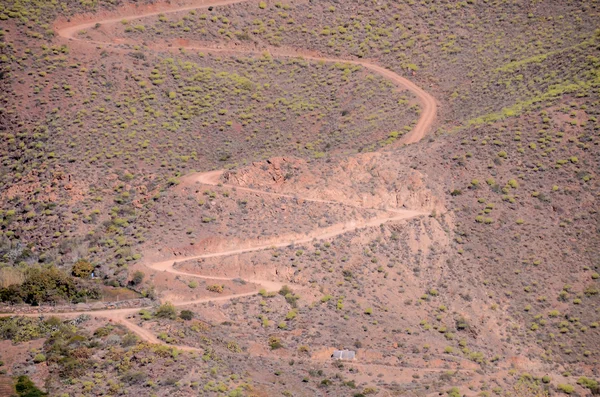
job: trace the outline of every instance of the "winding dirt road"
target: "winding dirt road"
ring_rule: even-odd
[[[333,58],[325,56],[308,55],[306,50],[283,50],[276,48],[268,48],[268,52],[275,57],[300,57],[308,60],[332,63],[344,63],[362,66],[380,75],[397,85],[410,91],[415,95],[421,106],[421,111],[419,120],[414,128],[399,141],[406,144],[416,143],[424,137],[434,123],[437,113],[437,103],[434,97],[408,79],[390,70],[378,65],[364,60]],[[91,41],[78,37],[77,33],[93,27],[97,24],[106,25],[119,23],[125,18],[144,18],[161,14],[174,13],[217,6],[227,5],[245,2],[250,0],[193,0],[184,5],[162,4],[155,4],[148,6],[139,6],[127,9],[123,12],[116,12],[100,17],[93,15],[88,17],[84,16],[75,22],[59,23],[55,25],[58,35],[64,39],[111,47],[116,47],[125,43],[116,44],[113,42]],[[205,46],[189,45],[178,45],[177,48],[182,48],[210,53],[232,53],[262,55],[264,51],[230,48],[217,48]],[[157,45],[156,50],[168,50]],[[153,44],[147,44],[148,49],[153,49]]]
[[[425,212],[394,209],[384,209],[383,214],[365,221],[353,221],[322,229],[315,230],[302,239],[288,240],[283,239],[279,244],[257,245],[233,250],[209,253],[195,256],[173,258],[145,264],[154,271],[165,271],[180,275],[210,280],[233,280],[233,278],[203,276],[174,269],[175,263],[196,259],[234,255],[276,247],[287,246],[291,244],[306,243],[317,239],[328,239],[357,229],[378,226],[387,222],[404,220],[415,217],[426,215]],[[116,48],[124,43],[117,44],[110,42],[87,41],[78,37],[77,33],[98,24],[103,25],[118,23],[124,18],[141,18],[166,13],[171,13],[243,2],[249,0],[227,0],[221,1],[202,0],[183,5],[155,5],[131,7],[120,12],[101,16],[78,17],[76,21],[55,25],[58,35],[67,40],[73,40],[107,48]],[[309,60],[329,62],[339,62],[360,65],[384,77],[399,86],[411,91],[417,98],[421,106],[420,118],[414,129],[403,137],[400,143],[407,144],[419,142],[430,129],[436,117],[437,107],[436,100],[430,95],[411,81],[383,67],[361,60],[338,59],[323,56],[303,55],[301,51],[286,52],[276,49],[268,49],[273,57],[301,57]],[[163,343],[150,331],[126,319],[140,310],[139,308],[62,313],[52,313],[60,316],[71,317],[83,314],[106,318],[121,323],[144,340],[153,343]],[[214,171],[191,175],[185,178],[185,182],[213,185],[219,184],[222,171]],[[177,306],[182,306],[235,299],[256,294],[256,291],[218,297],[210,297],[194,300],[172,302]],[[208,52],[217,52],[255,54],[262,54],[262,51],[227,49],[193,46],[183,47]],[[276,281],[246,279],[245,281],[256,284],[269,292],[279,291],[284,284]],[[243,191],[288,198],[296,198],[288,195],[262,191],[239,186],[227,185]],[[365,209],[372,209],[332,201],[313,199],[303,199],[307,201],[334,204],[340,204],[350,207]],[[173,346],[183,350],[200,350],[189,346]],[[34,317],[40,314],[27,314]]]

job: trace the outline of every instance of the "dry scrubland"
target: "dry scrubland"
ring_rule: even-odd
[[[73,42],[55,37],[54,19],[118,8],[126,1],[7,1],[0,6],[1,127],[1,299],[30,303],[80,301],[117,296],[123,286],[156,300],[155,307],[123,313],[124,326],[92,314],[63,318],[0,318],[2,372],[11,376],[26,375],[53,395],[283,395],[362,395],[535,396],[598,393],[600,342],[600,261],[598,226],[600,99],[600,4],[596,1],[389,1],[249,2],[102,24],[78,32]],[[270,55],[295,48],[332,58],[369,60],[410,78],[439,100],[438,118],[429,136],[415,145],[400,146],[402,136],[415,126],[422,108],[413,96],[363,67]],[[146,268],[150,261],[197,255],[270,241],[296,241],[313,230],[383,215],[386,208],[424,211],[429,215],[345,233],[329,238],[222,257],[178,260],[179,275]],[[190,172],[227,168],[216,186],[191,182],[182,177]],[[357,362],[331,363],[332,348],[357,349]],[[249,293],[261,288],[255,280],[273,280],[287,286],[228,300],[227,295]],[[164,302],[203,299],[223,299],[176,307]],[[231,279],[193,278],[193,274]],[[88,280],[92,268],[100,279]],[[209,47],[205,52],[184,46]],[[20,386],[34,389],[21,377]]]
[[[126,277],[126,263],[139,259],[138,245],[145,240],[155,223],[145,218],[158,215],[162,224],[173,214],[159,199],[168,187],[179,183],[180,177],[194,170],[228,167],[284,153],[318,159],[329,157],[332,153],[370,150],[392,143],[416,122],[420,110],[409,92],[398,91],[391,83],[357,66],[342,64],[311,63],[298,59],[274,59],[268,55],[253,57],[219,57],[208,54],[155,53],[133,49],[116,52],[104,49],[70,49],[68,45],[31,41],[21,30],[40,29],[40,25],[29,22],[24,26],[17,24],[5,33],[5,66],[9,72],[4,80],[9,90],[4,99],[9,102],[3,114],[10,128],[6,131],[3,181],[4,227],[3,249],[13,264],[43,262],[67,265],[82,255],[100,265],[102,274]],[[212,231],[202,227],[202,219],[217,217],[207,208],[195,221],[196,231],[209,235]]]
[[[581,81],[591,68],[584,62],[561,62],[583,52],[585,58],[594,48],[594,30],[598,11],[596,2],[521,2],[497,1],[429,2],[423,1],[337,2],[265,2],[264,9],[251,2],[215,8],[212,12],[202,11],[163,15],[139,20],[123,21],[122,36],[149,42],[163,41],[170,43],[179,38],[209,42],[236,42],[258,48],[266,46],[300,47],[338,57],[375,59],[378,63],[404,75],[417,74],[412,78],[426,87],[431,85],[438,97],[448,102],[441,108],[444,124],[439,127],[447,129],[455,123],[478,122],[478,118],[506,112],[510,115],[518,112],[531,101],[551,98],[583,89],[588,85]],[[521,70],[525,68],[536,68],[534,75],[529,76]]]

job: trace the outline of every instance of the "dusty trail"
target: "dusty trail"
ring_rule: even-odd
[[[303,238],[290,240],[283,237],[279,242],[193,256],[175,258],[148,263],[146,266],[157,271],[166,271],[174,274],[210,280],[232,281],[235,277],[215,277],[205,276],[174,269],[175,263],[196,259],[234,255],[267,249],[273,247],[283,247],[295,243],[305,243],[318,239],[328,239],[353,230],[381,225],[387,222],[404,220],[415,217],[426,215],[426,213],[418,211],[361,207],[334,201],[302,198],[306,201],[333,204],[341,204],[345,206],[363,209],[376,209],[385,213],[366,221],[353,221],[322,229],[315,230]],[[300,51],[287,52],[274,49],[268,51],[275,57],[301,57],[307,60],[348,63],[362,66],[411,91],[417,98],[421,105],[420,119],[414,129],[400,141],[404,144],[416,143],[421,140],[429,130],[435,120],[437,109],[437,104],[434,98],[411,81],[381,66],[361,60],[338,59],[304,54]],[[77,37],[77,32],[93,27],[98,23],[104,25],[120,22],[125,17],[143,18],[164,13],[171,13],[243,2],[249,0],[197,0],[185,5],[158,5],[142,6],[127,10],[123,13],[103,16],[81,17],[79,21],[56,27],[59,36],[68,40],[75,40],[95,45],[101,45],[116,48],[119,44],[108,42],[86,41]],[[152,343],[163,343],[150,331],[126,319],[137,312],[142,308],[107,310],[71,312],[67,313],[42,313],[67,317],[72,317],[82,314],[105,318],[122,324],[145,341]],[[213,171],[187,176],[183,182],[216,185],[223,171]],[[194,300],[173,302],[174,306],[182,306],[229,300],[254,295],[256,291],[213,298],[209,297]],[[269,292],[279,291],[284,284],[278,281],[246,279],[245,281],[256,284]],[[196,46],[182,46],[186,48],[211,52],[259,54],[263,51],[224,49]],[[226,184],[239,190],[266,195],[288,198],[297,198],[293,196]],[[372,364],[351,364],[362,367],[379,367],[391,370],[403,370],[412,368]],[[182,350],[202,351],[193,347],[168,345]],[[428,371],[445,370],[445,368],[413,368]],[[24,314],[28,316],[38,316],[41,314]],[[159,50],[172,50],[167,47]],[[0,314],[6,316],[11,314]]]

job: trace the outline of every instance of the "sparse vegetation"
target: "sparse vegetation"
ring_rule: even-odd
[[[330,395],[421,394],[545,397],[552,393],[599,392],[594,372],[599,360],[598,207],[599,10],[595,2],[417,2],[413,1],[343,2],[264,1],[215,6],[93,24],[74,33],[77,40],[56,40],[56,17],[76,22],[80,13],[103,16],[128,2],[107,0],[10,1],[0,5],[0,119],[1,123],[0,296],[6,310],[28,311],[18,304],[59,305],[63,311],[101,309],[100,316],[54,317],[13,317],[0,317],[0,337],[6,340],[0,369],[11,376],[27,373],[51,395],[120,395],[124,394],[291,395],[319,389]],[[433,94],[441,105],[432,132],[417,145],[401,146],[425,108],[421,99],[357,62],[363,59],[396,72]],[[332,348],[357,350],[355,362],[322,363]],[[188,178],[187,173],[226,168],[214,186]],[[429,215],[376,223],[401,208]],[[267,247],[271,248],[217,257],[202,255],[240,247]],[[111,293],[147,298],[123,303],[97,302]],[[29,378],[18,378],[26,395],[44,395]],[[524,351],[527,362],[549,374],[518,373]],[[161,271],[173,257],[180,275]],[[116,307],[120,314],[108,323],[102,316]],[[308,57],[281,57],[295,47]],[[136,10],[154,9],[152,2],[138,1]],[[260,56],[239,50],[267,48]],[[349,61],[319,61],[316,55]],[[144,268],[160,257],[162,266]],[[328,239],[312,238],[325,230]]]

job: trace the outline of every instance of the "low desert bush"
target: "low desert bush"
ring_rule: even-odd
[[[177,317],[177,313],[176,309],[174,305],[168,302],[166,302],[158,307],[157,311],[156,309],[155,317],[160,318],[174,319]]]

